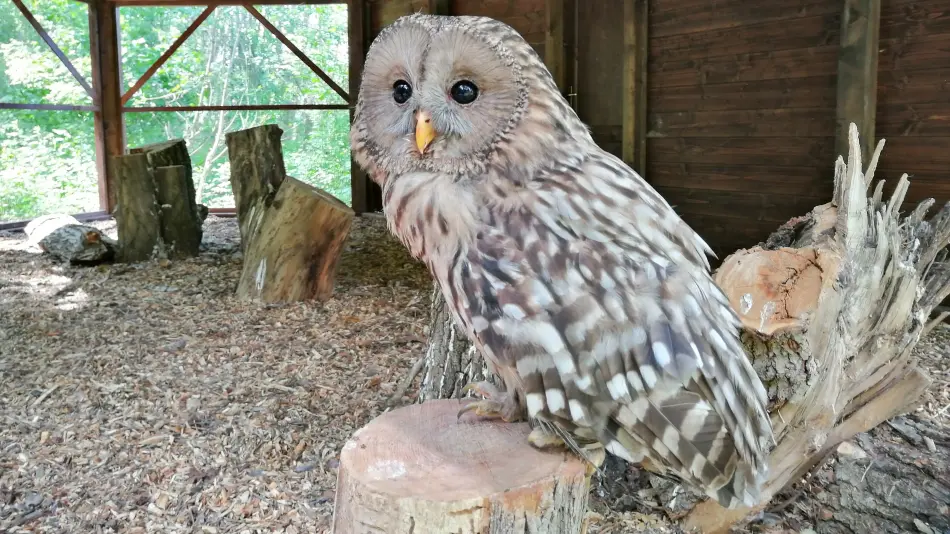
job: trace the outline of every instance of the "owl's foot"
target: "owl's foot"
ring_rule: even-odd
[[[465,412],[474,411],[476,416],[487,418],[499,418],[509,423],[521,420],[521,409],[513,395],[507,392],[502,391],[493,384],[487,381],[467,384],[462,390],[463,394],[473,391],[479,394],[484,399],[470,402],[463,407],[458,413],[459,419]]]
[[[544,427],[539,426],[534,428],[533,428],[528,437],[529,443],[534,447],[542,450],[556,448],[569,448],[569,445],[558,434],[550,432],[544,429]]]

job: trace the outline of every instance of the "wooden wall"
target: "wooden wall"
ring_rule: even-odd
[[[736,249],[755,245],[785,221],[829,200],[833,177],[838,58],[844,0],[649,0],[647,80],[647,178],[709,243],[721,259]],[[932,196],[941,204],[950,198],[950,0],[882,0],[876,126],[876,136],[888,139],[878,176],[893,184],[903,171],[912,175],[909,202]],[[620,156],[622,134],[623,0],[607,0],[600,2],[578,2],[576,43],[573,39],[574,2],[565,1],[565,45],[572,65],[576,45],[577,85],[563,88],[576,94],[575,107],[603,148]],[[491,16],[513,25],[544,56],[546,0],[451,0],[449,13]],[[408,12],[428,10],[429,0],[379,0],[372,5],[372,37],[381,26]]]
[[[882,0],[876,124],[877,137],[886,139],[880,173],[893,185],[903,172],[909,173],[911,182],[907,207],[929,197],[935,198],[939,204],[950,200],[950,0]]]
[[[708,0],[651,0],[649,21],[647,178],[715,250],[720,259],[738,248],[754,245],[790,218],[806,213],[812,206],[826,202],[832,190],[836,96],[836,78],[841,2],[824,0],[771,0],[752,3],[745,0],[716,1],[714,10]]]

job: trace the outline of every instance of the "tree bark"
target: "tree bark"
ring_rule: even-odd
[[[324,301],[332,296],[339,257],[350,232],[354,211],[327,192],[285,175],[280,143],[281,130],[273,124],[227,134],[228,149],[231,160],[231,180],[239,222],[244,255],[242,272],[236,292],[239,297],[267,302],[313,300]]]
[[[815,474],[823,489],[802,504],[818,514],[815,530],[820,534],[863,534],[869,532],[892,534],[911,532],[939,534],[950,530],[950,435],[932,422],[910,416],[896,418],[865,433],[860,434],[850,443],[838,448],[830,465]]]
[[[126,263],[142,262],[161,257],[163,246],[160,223],[160,211],[156,202],[154,178],[145,154],[130,154],[111,157],[117,189],[117,202],[115,213],[119,243],[119,261]]]
[[[194,183],[192,162],[184,139],[174,139],[163,142],[145,145],[128,150],[130,154],[145,154],[148,158],[149,165],[153,170],[160,167],[173,166],[182,166],[185,174],[185,187],[188,194],[182,198],[187,204],[188,210],[198,214],[202,211],[196,201],[196,191]],[[200,244],[202,236],[202,223],[204,218],[200,217],[197,224],[197,237]]]
[[[202,235],[200,230],[202,221],[194,204],[188,202],[188,177],[184,166],[176,165],[174,166],[163,166],[154,168],[154,179],[156,187],[156,199],[161,210],[161,232],[166,248],[166,253],[169,258],[176,259],[198,256]]]
[[[471,420],[469,414],[458,420],[459,402],[450,400],[438,400],[408,406],[384,413],[356,432],[341,451],[332,530],[335,534],[390,533],[516,534],[541,533],[578,534],[584,531],[589,479],[588,467],[582,459],[565,452],[541,452],[528,443],[529,424]]]
[[[486,365],[483,358],[466,336],[456,325],[447,307],[440,289],[435,284],[431,297],[428,346],[425,355],[424,372],[420,389],[419,402],[435,399],[463,398],[462,390],[468,383],[493,378]]]

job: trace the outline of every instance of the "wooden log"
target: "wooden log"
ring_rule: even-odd
[[[161,211],[161,232],[166,252],[168,258],[177,259],[198,256],[202,237],[201,228],[201,220],[194,204],[188,201],[188,179],[186,167],[179,165],[173,166],[161,166],[153,169],[157,201]]]
[[[41,250],[60,261],[83,265],[93,265],[114,259],[118,246],[117,242],[105,235],[97,228],[82,224],[72,216],[60,214],[40,216],[30,221],[24,229],[30,244],[38,246]]]
[[[450,532],[456,534],[542,533],[579,534],[584,531],[589,481],[589,467],[575,455],[564,451],[539,451],[526,441],[530,430],[527,423],[514,424],[473,419],[468,413],[458,420],[459,402],[450,400],[438,400],[397,409],[383,414],[355,433],[341,450],[333,522],[334,534]]]
[[[126,263],[147,261],[161,256],[163,245],[161,237],[160,214],[156,200],[154,179],[145,154],[130,154],[110,157],[117,188],[115,216],[120,247],[118,255],[120,261]]]
[[[324,301],[332,295],[338,261],[352,224],[353,210],[325,191],[286,175],[280,147],[281,130],[275,125],[265,125],[226,134],[231,165],[231,181],[235,199],[244,255],[242,272],[236,292],[239,297],[269,302],[311,300]]]

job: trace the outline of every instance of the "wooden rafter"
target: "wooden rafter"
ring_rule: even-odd
[[[345,110],[349,109],[349,104],[277,104],[275,105],[210,105],[188,106],[129,106],[123,107],[123,112],[172,112],[195,111],[253,111],[276,110]]]
[[[40,110],[43,111],[98,111],[98,106],[73,105],[41,104],[2,103],[0,103],[0,109]]]
[[[34,29],[67,69],[89,96],[94,98],[94,92],[91,86],[86,80],[78,71],[37,20],[21,0],[12,0],[13,2]]]
[[[197,29],[208,17],[215,8],[215,5],[210,5],[196,17],[196,18],[171,45],[146,71],[128,90],[121,98],[121,102],[123,107],[134,95],[174,53]]]
[[[207,6],[211,5],[220,6],[242,6],[247,2],[244,0],[118,0],[113,3],[120,7],[163,6]],[[254,5],[324,5],[345,4],[346,0],[254,0]]]
[[[350,99],[349,95],[303,52],[295,45],[278,29],[268,20],[251,4],[244,4],[245,9],[249,11],[259,22],[279,40],[296,56],[339,95],[345,102],[350,103]]]

